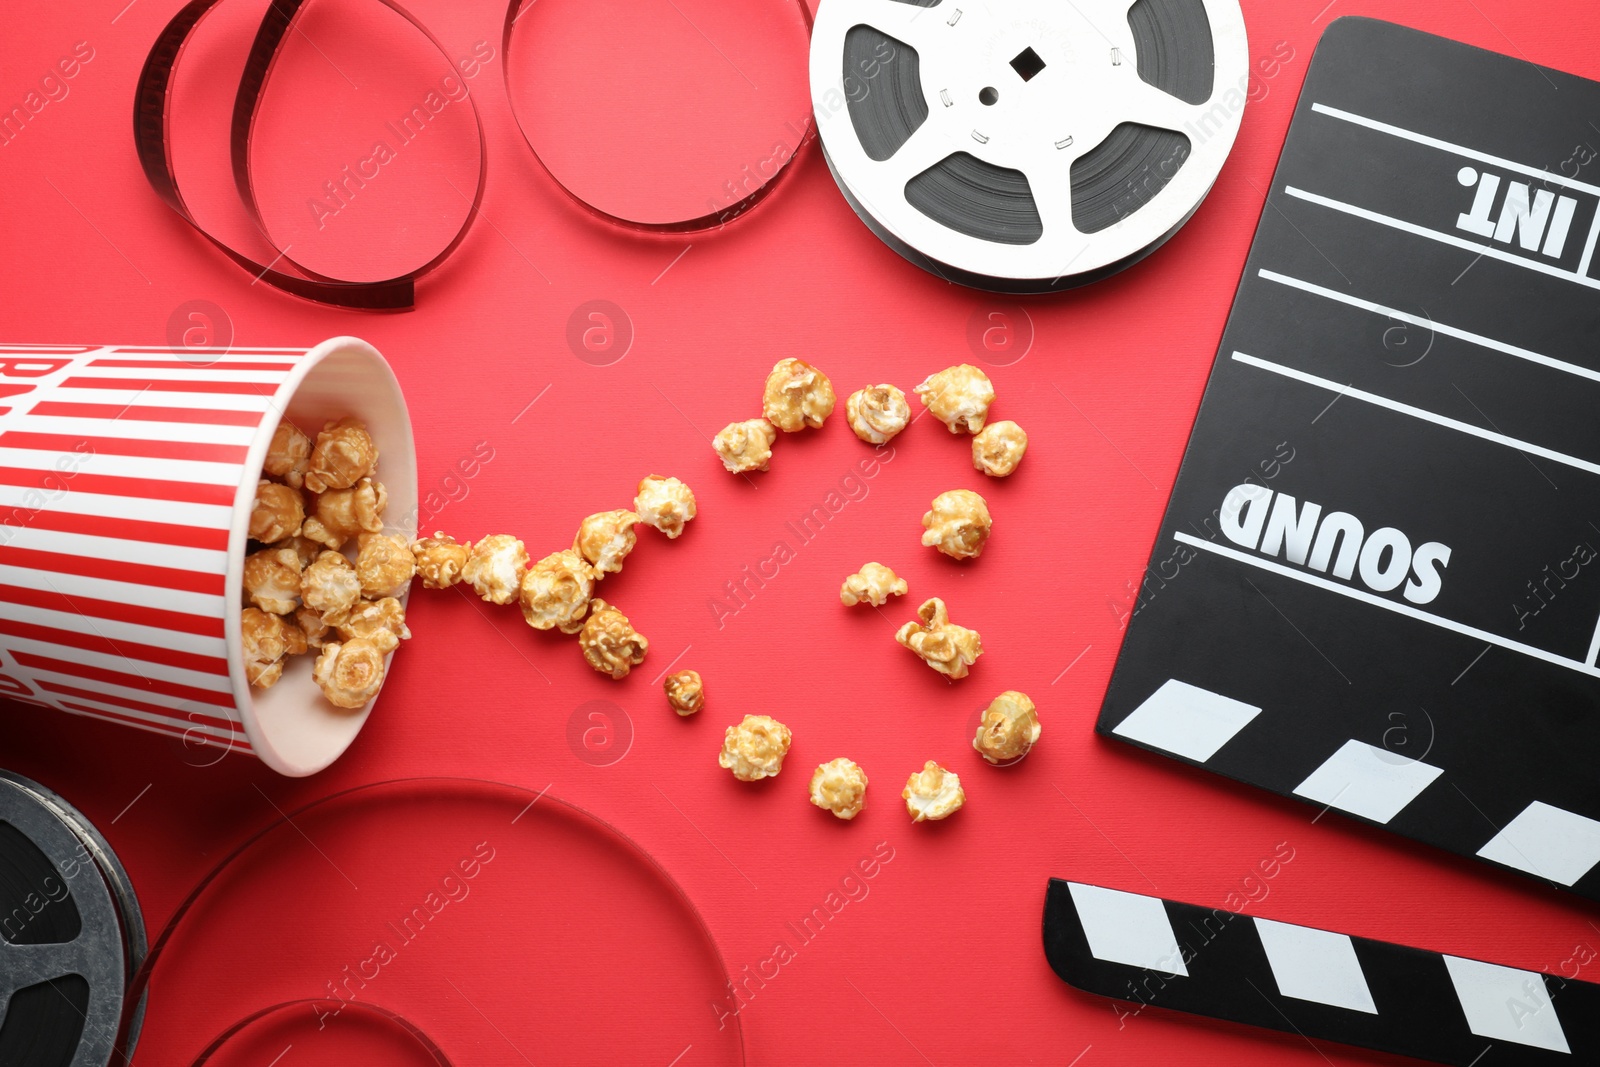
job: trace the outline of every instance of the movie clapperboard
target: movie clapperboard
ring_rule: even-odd
[[[1348,17],[1332,25],[1317,48],[1097,728],[1109,736],[1600,899],[1600,266],[1600,84],[1383,22]]]

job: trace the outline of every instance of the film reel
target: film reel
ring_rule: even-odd
[[[119,1047],[127,1050],[136,1041],[142,1019],[142,1002],[127,1012],[125,992],[147,949],[142,915],[125,872],[104,839],[77,810],[41,785],[0,771],[0,1064],[33,1067],[106,1067]]]
[[[1170,238],[1200,206],[1232,148],[1243,112],[1248,75],[1247,42],[1238,0],[1089,0],[1063,5],[1047,0],[849,0],[822,0],[816,19],[810,63],[813,104],[828,163],[844,196],[868,227],[906,259],[947,279],[978,288],[1017,293],[1053,292],[1096,280],[1135,263]]]

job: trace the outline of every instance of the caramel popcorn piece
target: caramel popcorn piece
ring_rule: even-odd
[[[296,645],[304,652],[304,640],[292,640],[290,631],[298,632],[297,628],[286,622],[282,616],[251,607],[243,609],[241,617],[241,635],[244,667],[249,684],[264,689],[275,685],[281,678],[285,658]]]
[[[854,606],[863,602],[875,607],[883,606],[891,596],[905,595],[908,591],[908,583],[887,566],[874,562],[869,562],[862,567],[860,571],[847,577],[841,588],[840,597],[844,606]]]
[[[321,649],[335,632],[333,627],[315,610],[302,605],[295,611],[295,619],[298,627],[305,636],[306,643],[311,648]]]
[[[1033,701],[1025,694],[1015,691],[1005,691],[995,698],[984,712],[972,746],[990,764],[1015,762],[1026,756],[1043,732]]]
[[[756,781],[779,774],[791,742],[791,731],[783,724],[766,715],[746,715],[739,724],[727,728],[718,761],[722,768],[732,770],[733,776],[742,781]]]
[[[288,657],[303,655],[307,653],[309,648],[309,643],[303,631],[300,627],[283,616],[279,616],[283,621],[283,628],[286,651]]]
[[[437,531],[433,537],[421,539],[413,543],[411,547],[415,562],[416,574],[421,577],[425,588],[438,589],[451,587],[461,580],[472,547],[471,543],[458,543],[454,538]]]
[[[522,576],[519,593],[522,612],[527,623],[535,629],[546,630],[558,628],[564,633],[573,634],[582,629],[593,591],[594,570],[576,549],[568,549],[550,555],[533,564]]]
[[[922,604],[918,611],[920,622],[909,622],[903,625],[895,635],[897,642],[914,652],[934,670],[952,679],[961,679],[968,675],[970,666],[982,655],[981,639],[978,632],[950,623],[946,604],[940,598],[931,598]]]
[[[405,538],[386,534],[365,532],[358,536],[359,551],[355,567],[361,583],[363,596],[372,599],[395,597],[403,593],[415,571],[415,558]]]
[[[326,546],[302,535],[294,536],[270,545],[272,549],[286,549],[291,550],[296,554],[302,569],[313,561]]]
[[[382,517],[387,504],[387,494],[383,486],[372,478],[363,478],[351,487],[326,491],[317,496],[301,531],[304,536],[337,552],[347,541],[363,532],[380,532],[383,527]]]
[[[462,573],[462,579],[470,584],[484,601],[502,605],[512,604],[518,599],[523,576],[530,560],[522,541],[509,535],[491,535],[480,540],[472,547]]]
[[[811,804],[829,811],[842,820],[853,820],[863,809],[868,779],[861,767],[853,761],[846,758],[838,758],[817,766],[810,782],[809,789]]]
[[[640,481],[633,507],[641,522],[662,532],[670,539],[675,539],[682,534],[686,523],[696,516],[696,500],[688,486],[677,478],[650,475]]]
[[[776,364],[766,380],[763,398],[763,415],[777,428],[786,432],[795,432],[807,427],[820,428],[826,418],[834,410],[836,399],[832,385],[826,375],[806,362],[795,358],[786,358]]]
[[[324,551],[303,572],[301,578],[301,598],[305,606],[316,612],[330,624],[337,625],[343,622],[347,614],[361,598],[361,581],[356,571],[345,557],[338,552]]]
[[[972,438],[972,449],[974,468],[991,477],[1008,477],[1017,469],[1027,449],[1028,435],[1017,423],[1008,420],[990,424]]]
[[[292,487],[301,488],[312,450],[312,443],[309,437],[286,418],[280,420],[275,430],[263,463],[263,471],[269,476],[277,479]]]
[[[330,703],[344,709],[359,709],[369,702],[377,693],[383,681],[385,669],[384,654],[372,639],[358,638],[349,641],[328,643],[322,649],[313,668],[313,677]]]
[[[299,604],[302,566],[300,558],[292,548],[269,548],[248,555],[244,560],[242,584],[245,597],[256,607],[271,614],[284,615],[292,613]]]
[[[371,473],[378,458],[378,450],[364,424],[356,418],[347,418],[329,422],[318,435],[304,474],[304,486],[312,491],[320,493],[332,489],[350,488]]]
[[[977,493],[969,490],[953,490],[937,495],[921,522],[925,529],[921,543],[957,560],[973,559],[980,555],[991,533],[993,524],[985,499]]]
[[[712,444],[728,472],[737,473],[768,470],[777,431],[772,423],[763,417],[730,424],[714,436]]]
[[[932,760],[926,762],[923,771],[910,775],[902,795],[913,822],[938,821],[948,817],[964,805],[965,794],[957,774],[942,767]]]
[[[280,541],[300,533],[305,517],[304,502],[298,489],[264,480],[259,481],[248,529],[249,537],[258,541],[270,543]]]
[[[337,629],[341,640],[347,642],[359,639],[368,640],[384,655],[396,649],[400,642],[412,636],[406,624],[404,607],[396,597],[386,597],[375,601],[360,601],[347,615]]]
[[[705,701],[703,682],[698,672],[687,669],[668,675],[664,682],[664,689],[668,703],[680,717],[686,717],[697,713],[703,709]]]
[[[995,397],[993,385],[983,370],[968,364],[960,364],[931,375],[914,390],[928,410],[954,433],[976,433],[984,427],[988,410]]]
[[[615,510],[589,515],[581,524],[573,546],[600,576],[621,571],[624,560],[636,546],[637,535],[633,528],[640,520],[640,516],[629,510]]]
[[[616,680],[626,677],[633,667],[643,662],[648,649],[648,640],[634,630],[628,618],[617,609],[598,597],[589,604],[589,615],[579,634],[579,644],[585,659],[593,669]]]
[[[879,384],[852,393],[846,400],[846,416],[849,426],[862,441],[875,445],[882,445],[903,431],[910,422],[910,409],[904,392],[892,384]]]

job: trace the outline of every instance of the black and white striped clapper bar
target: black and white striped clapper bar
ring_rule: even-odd
[[[1049,881],[1042,927],[1046,957],[1059,977],[1081,990],[1127,1002],[1129,1016],[1150,1005],[1464,1067],[1600,1064],[1600,986],[1551,975],[1054,878]]]

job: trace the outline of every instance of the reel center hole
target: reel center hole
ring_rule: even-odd
[[[986,106],[992,106],[998,101],[999,97],[998,90],[991,86],[982,88],[978,94],[979,102]]]
[[[1046,65],[1043,59],[1030,47],[1026,47],[1011,60],[1010,64],[1016,72],[1025,82],[1030,80],[1044,69]],[[992,100],[985,100],[984,103],[992,103]]]

